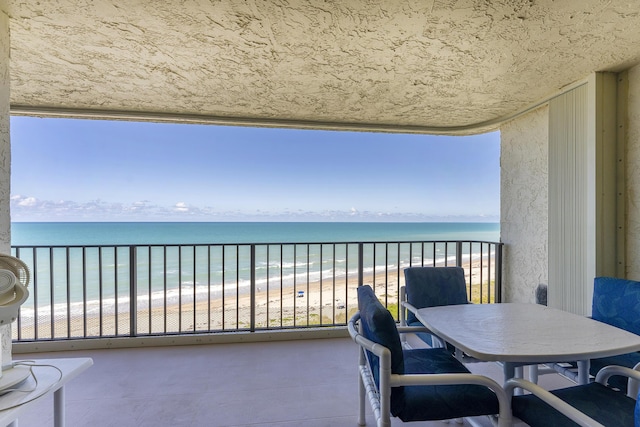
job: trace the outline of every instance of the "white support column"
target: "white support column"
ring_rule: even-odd
[[[595,73],[589,79],[589,106],[590,139],[593,152],[593,159],[595,166],[595,187],[593,191],[593,203],[595,214],[594,222],[595,228],[595,240],[594,244],[595,276],[616,276],[620,259],[618,252],[618,240],[623,238],[623,234],[617,232],[620,225],[617,214],[625,208],[620,204],[624,198],[618,196],[619,187],[624,187],[624,154],[619,151],[620,146],[624,141],[618,139],[618,111],[620,104],[617,99],[624,95],[618,91],[617,75],[613,73]]]

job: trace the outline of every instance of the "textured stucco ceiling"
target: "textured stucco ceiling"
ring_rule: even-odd
[[[148,113],[177,117],[279,124],[398,127],[409,129],[463,128],[504,118],[597,71],[620,71],[640,61],[640,3],[636,0],[431,0],[427,1],[317,0],[161,0],[8,0],[11,40],[11,100],[14,111],[86,110],[127,114]]]

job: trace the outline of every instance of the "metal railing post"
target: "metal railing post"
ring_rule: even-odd
[[[130,301],[129,303],[130,317],[130,336],[137,336],[137,251],[135,246],[129,246],[129,278],[130,288],[129,297]]]
[[[359,243],[358,244],[358,286],[362,286],[363,285],[364,277],[364,251],[363,246],[365,245],[361,242]]]
[[[496,243],[496,292],[497,293],[496,298],[496,302],[501,303],[502,301],[502,280],[503,266],[502,259],[503,243]]]
[[[456,244],[456,266],[458,267],[462,267],[462,243],[461,241],[457,241]]]
[[[256,248],[254,243],[250,247],[250,312],[250,331],[254,332],[256,328]]]

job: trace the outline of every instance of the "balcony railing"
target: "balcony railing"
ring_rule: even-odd
[[[13,331],[15,341],[31,341],[146,336],[342,326],[357,309],[356,289],[359,284],[370,284],[392,313],[397,316],[399,288],[404,284],[403,268],[410,266],[458,265],[465,268],[469,300],[478,303],[492,303],[501,301],[501,243],[469,241],[427,241],[421,242],[376,242],[158,245],[70,246],[14,246],[11,252],[27,263],[32,274],[29,299],[22,307]]]

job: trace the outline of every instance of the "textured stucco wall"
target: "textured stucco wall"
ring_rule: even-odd
[[[628,71],[629,91],[628,111],[627,160],[626,168],[627,178],[627,198],[626,202],[627,218],[627,227],[626,244],[627,248],[626,259],[626,278],[634,280],[640,280],[640,168],[640,65],[632,68]]]
[[[0,1],[0,252],[9,253],[11,240],[10,235],[10,214],[9,210],[10,192],[10,134],[9,127],[10,121],[9,110],[10,100],[9,95],[10,75],[9,71],[10,59],[9,20],[5,12],[6,6],[3,1]]]
[[[504,124],[501,129],[501,240],[505,243],[504,258],[504,300],[508,302],[535,302],[535,289],[539,283],[547,284],[548,278],[548,106],[543,106],[532,112]]]
[[[6,13],[6,1],[0,1],[0,253],[10,253],[11,238],[10,233],[10,213],[9,209],[10,193],[10,117],[9,113],[10,75],[9,71],[10,61],[9,19]],[[0,326],[0,350],[1,358],[0,363],[3,367],[12,361],[11,328],[11,324]]]

